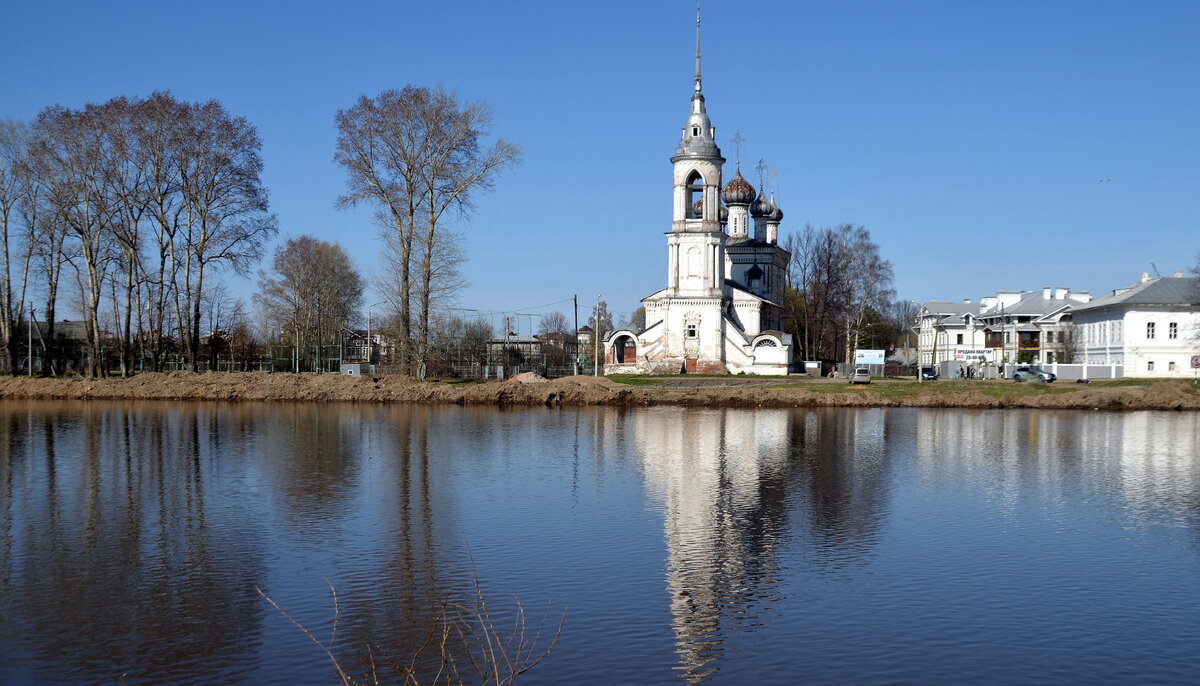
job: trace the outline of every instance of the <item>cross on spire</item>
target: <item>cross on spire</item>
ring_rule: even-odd
[[[740,171],[740,159],[742,152],[742,146],[746,139],[741,135],[740,130],[736,130],[732,138],[730,140],[735,149],[735,157],[737,169]]]

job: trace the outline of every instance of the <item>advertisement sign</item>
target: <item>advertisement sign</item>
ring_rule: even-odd
[[[981,362],[990,363],[994,361],[993,356],[993,349],[984,348],[986,349],[957,349],[954,354],[955,361],[968,362]]]
[[[855,355],[855,365],[884,365],[885,350],[856,350]]]

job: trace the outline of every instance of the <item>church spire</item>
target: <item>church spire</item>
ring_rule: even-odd
[[[683,129],[680,143],[672,160],[676,161],[684,157],[695,158],[720,159],[720,152],[715,142],[715,130],[705,110],[705,100],[702,91],[700,33],[700,0],[697,1],[694,92],[692,98],[691,111]]]
[[[697,0],[696,13],[696,42],[695,65],[695,73],[694,90],[696,94],[700,94],[702,89],[701,64],[700,29],[701,24],[700,19],[700,0]]]

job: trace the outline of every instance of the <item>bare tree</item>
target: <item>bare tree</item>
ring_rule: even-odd
[[[561,312],[555,311],[542,316],[539,323],[539,335],[555,333],[569,332],[569,324],[565,315]]]
[[[845,224],[837,227],[843,237],[846,275],[845,282],[848,286],[846,322],[847,338],[845,355],[847,364],[854,362],[854,353],[864,342],[865,335],[881,312],[886,311],[896,293],[891,286],[894,276],[891,263],[880,256],[878,245],[871,240],[869,231],[864,227]]]
[[[1082,332],[1078,326],[1072,322],[1065,322],[1058,327],[1059,347],[1056,358],[1057,361],[1066,364],[1073,364],[1083,362],[1084,342]]]
[[[261,142],[254,127],[243,118],[230,116],[218,101],[211,101],[192,107],[192,117],[181,141],[179,171],[184,235],[182,285],[175,290],[183,296],[178,320],[184,325],[181,333],[187,348],[190,368],[196,371],[202,313],[201,308],[207,269],[230,268],[243,275],[248,265],[260,257],[263,244],[277,233],[276,217],[268,213],[268,194],[260,179],[263,166],[260,154]]]
[[[398,325],[402,359],[412,363],[414,348],[419,352],[428,347],[439,249],[439,225],[471,208],[472,193],[491,189],[495,173],[517,161],[518,148],[502,139],[486,150],[481,143],[492,120],[486,104],[461,104],[454,94],[439,88],[408,86],[401,90],[386,90],[373,99],[362,95],[353,107],[337,112],[336,120],[339,133],[335,160],[347,169],[347,191],[339,200],[339,206],[348,207],[367,202],[378,208],[395,235]]]
[[[801,344],[802,353],[806,359],[851,359],[854,349],[871,339],[880,340],[881,315],[889,310],[894,293],[891,286],[893,275],[891,263],[882,258],[868,231],[864,227],[844,224],[834,228],[817,229],[808,224],[801,232],[787,235],[783,245],[791,254],[787,272],[784,307],[786,325]]]
[[[85,376],[92,377],[100,373],[100,349],[102,336],[99,313],[104,283],[113,256],[111,236],[112,208],[106,188],[107,163],[111,161],[111,144],[101,123],[101,114],[96,105],[88,105],[81,111],[72,111],[60,106],[49,107],[40,113],[33,127],[33,159],[39,166],[38,173],[47,187],[47,199],[68,229],[83,264],[79,279],[86,332],[86,351]]]
[[[338,245],[322,241],[310,236],[289,239],[275,250],[272,275],[259,272],[259,292],[254,298],[266,321],[281,331],[291,332],[293,344],[300,348],[309,345],[324,345],[336,340],[339,330],[357,320],[362,303],[364,284],[344,250]]]
[[[29,134],[28,127],[22,122],[5,119],[0,121],[0,244],[0,265],[3,290],[0,294],[0,336],[7,354],[8,367],[11,374],[16,375],[19,343],[16,330],[25,315],[25,300],[33,242],[28,236],[28,224],[19,239],[17,223],[21,213],[18,208],[28,201],[32,190],[26,156]]]

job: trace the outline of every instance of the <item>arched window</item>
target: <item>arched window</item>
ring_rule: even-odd
[[[762,289],[764,272],[756,263],[746,271],[747,287],[754,292],[760,292]]]
[[[687,218],[699,219],[703,217],[704,179],[698,171],[693,170],[689,175],[687,181]]]

